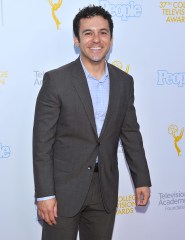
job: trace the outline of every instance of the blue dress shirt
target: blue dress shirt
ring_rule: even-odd
[[[106,63],[106,69],[105,73],[101,78],[100,80],[97,79],[90,75],[85,67],[81,61],[83,69],[84,70],[88,85],[92,101],[94,112],[95,121],[97,130],[98,137],[99,136],[104,122],[107,110],[109,98],[109,75],[107,65]]]

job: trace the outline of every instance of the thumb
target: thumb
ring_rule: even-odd
[[[136,204],[138,207],[141,203],[141,199],[142,201],[141,196],[141,191],[136,191]]]
[[[58,217],[57,212],[57,200],[54,206],[54,216],[57,217]]]

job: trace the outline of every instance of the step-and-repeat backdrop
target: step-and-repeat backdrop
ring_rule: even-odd
[[[148,240],[184,240],[185,214],[185,112],[184,108],[185,96],[185,49],[184,45],[185,35],[185,1],[171,1],[164,2],[157,0],[146,1],[142,0],[81,0],[77,1],[69,0],[19,0],[15,1],[9,0],[0,0],[0,188],[1,224],[0,239],[5,240],[15,239],[20,240],[39,240],[41,233],[41,224],[37,217],[36,207],[34,203],[34,192],[32,166],[32,130],[35,102],[39,90],[41,86],[44,72],[68,63],[78,57],[73,42],[72,21],[79,9],[90,4],[101,5],[112,14],[115,27],[114,32],[114,44],[109,56],[108,61],[132,75],[135,81],[135,104],[143,138],[152,180],[151,197],[149,205],[144,208],[136,207],[133,187],[124,158],[121,146],[118,151],[120,175],[119,198],[113,240],[133,240],[137,239]]]

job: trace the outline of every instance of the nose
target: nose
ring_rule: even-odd
[[[93,40],[93,42],[97,43],[100,42],[100,38],[99,33],[94,33]]]

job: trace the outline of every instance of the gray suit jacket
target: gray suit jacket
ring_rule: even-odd
[[[132,77],[109,63],[108,66],[110,81],[110,94],[108,108],[105,120],[99,138],[97,135],[93,108],[87,81],[80,62],[79,57],[77,60],[57,69],[46,73],[44,77],[43,84],[38,96],[35,113],[33,136],[33,155],[35,187],[35,197],[42,197],[56,195],[58,202],[58,210],[60,215],[65,216],[74,216],[80,209],[84,201],[90,185],[97,156],[99,160],[99,169],[101,189],[104,206],[107,212],[115,211],[117,205],[118,185],[118,174],[117,151],[119,139],[121,139],[123,145],[126,158],[135,187],[150,186],[150,177],[143,147],[142,139],[136,117],[134,105],[133,106],[134,98],[133,81]]]

